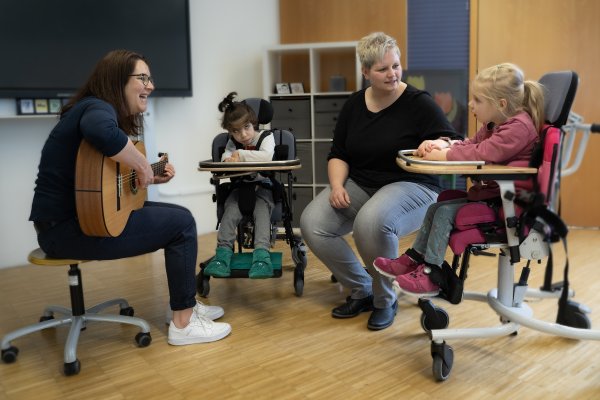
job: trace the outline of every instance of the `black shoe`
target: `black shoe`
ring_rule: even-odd
[[[365,311],[371,311],[373,308],[373,296],[371,295],[367,297],[362,299],[353,299],[347,296],[346,303],[333,309],[332,312],[332,317],[337,318],[351,318],[356,316]]]
[[[395,303],[390,307],[382,309],[374,307],[373,311],[368,321],[367,329],[374,330],[381,330],[386,328],[392,325],[396,314],[397,306],[397,302],[393,302]]]

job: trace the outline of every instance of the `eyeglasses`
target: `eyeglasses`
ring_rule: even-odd
[[[143,85],[146,86],[150,83],[154,84],[154,80],[153,77],[148,75],[144,73],[139,73],[141,74],[132,74],[128,76],[133,76],[142,81]]]

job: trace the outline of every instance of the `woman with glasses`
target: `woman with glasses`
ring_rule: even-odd
[[[61,110],[59,122],[53,129],[43,147],[30,217],[38,234],[38,242],[43,251],[51,257],[76,259],[103,260],[125,258],[164,249],[166,271],[173,317],[169,327],[168,342],[174,346],[215,341],[226,337],[231,331],[230,324],[212,321],[225,314],[221,307],[204,305],[196,300],[195,272],[197,252],[197,237],[195,220],[188,210],[177,205],[146,201],[142,207],[131,212],[121,233],[117,236],[102,237],[87,235],[83,232],[78,215],[75,192],[78,151],[84,140],[97,152],[116,163],[127,165],[135,171],[135,187],[147,188],[151,184],[167,183],[175,176],[174,167],[166,161],[156,177],[152,166],[134,142],[137,136],[143,134],[143,114],[147,107],[148,98],[155,88],[148,64],[143,55],[125,50],[116,50],[110,52],[99,62],[83,87]]]

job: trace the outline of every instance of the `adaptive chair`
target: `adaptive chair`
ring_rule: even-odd
[[[19,351],[17,347],[11,345],[12,341],[28,334],[63,325],[71,325],[64,349],[64,364],[63,371],[66,376],[74,375],[80,372],[81,365],[76,353],[80,332],[85,329],[88,321],[112,322],[135,325],[139,327],[140,331],[135,337],[135,341],[139,347],[145,347],[151,344],[150,326],[145,320],[134,317],[134,310],[125,299],[121,298],[109,300],[86,309],[84,303],[81,271],[79,265],[91,260],[59,259],[51,258],[38,248],[29,253],[28,260],[33,264],[43,266],[69,266],[68,278],[71,302],[71,309],[65,307],[53,305],[46,307],[38,323],[21,328],[7,334],[2,338],[1,351],[2,360],[6,363],[15,362]],[[120,310],[118,315],[99,313],[105,309],[118,304]],[[55,318],[55,314],[61,314],[60,318]]]
[[[568,255],[564,273],[564,282],[552,285],[552,243],[562,240],[566,248],[567,227],[554,211],[560,179],[563,135],[578,83],[577,73],[570,71],[547,73],[539,80],[546,90],[545,109],[547,123],[541,135],[541,146],[535,151],[530,168],[485,165],[481,162],[438,162],[419,160],[411,156],[412,150],[400,151],[397,161],[401,167],[413,172],[428,173],[457,173],[473,179],[493,180],[498,183],[501,194],[501,206],[496,208],[480,203],[468,203],[457,212],[454,229],[450,237],[449,246],[454,255],[452,265],[444,262],[440,282],[441,291],[439,297],[455,304],[463,300],[485,301],[500,317],[500,325],[492,327],[460,329],[448,329],[449,317],[444,309],[434,304],[430,298],[420,297],[417,302],[422,311],[421,326],[431,337],[432,372],[437,381],[447,380],[453,365],[453,348],[446,343],[446,339],[499,337],[516,333],[521,325],[547,333],[574,339],[589,339],[600,340],[600,331],[590,331],[589,308],[569,300],[574,295],[568,286]],[[486,251],[493,248],[499,250],[497,287],[485,294],[462,291],[467,275],[470,255],[495,255]],[[525,301],[525,297],[542,298],[560,298],[556,324],[534,319],[532,311]],[[527,282],[532,259],[539,262],[547,257],[547,267],[544,285],[538,290],[529,289]],[[534,193],[516,195],[514,180],[534,179]],[[527,260],[518,281],[514,279],[515,265],[522,259]],[[600,126],[579,124],[577,128],[598,131]],[[442,192],[440,201],[449,193]]]
[[[271,231],[272,245],[276,239],[284,239],[290,246],[292,259],[295,264],[294,275],[294,289],[297,296],[302,296],[304,284],[304,272],[307,262],[305,246],[300,237],[295,235],[291,225],[293,216],[292,203],[293,184],[294,180],[293,171],[301,167],[300,161],[296,157],[296,145],[294,135],[289,131],[271,127],[269,134],[274,135],[276,145],[273,160],[269,162],[248,162],[226,163],[220,161],[230,135],[226,132],[220,133],[212,141],[212,159],[199,162],[199,170],[212,172],[210,183],[215,186],[213,201],[217,206],[217,230],[223,215],[225,202],[230,192],[240,183],[240,178],[258,172],[269,177],[275,206],[271,216]],[[239,206],[243,217],[237,228],[237,252],[234,252],[231,262],[231,278],[247,278],[253,255],[242,250],[254,248],[254,223],[253,219],[254,199],[253,190],[245,191],[240,190]],[[273,109],[271,103],[261,98],[252,98],[244,100],[255,112],[259,125],[269,124],[273,116]],[[210,259],[200,263],[200,271],[197,276],[197,289],[199,296],[207,297],[210,290],[210,276],[204,274],[204,270]],[[273,277],[282,277],[282,252],[270,252],[274,272]],[[285,179],[286,184],[281,183]]]

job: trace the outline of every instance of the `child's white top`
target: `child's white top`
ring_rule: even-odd
[[[253,162],[272,161],[275,147],[275,142],[273,134],[270,134],[265,137],[262,142],[259,149],[237,149],[235,144],[230,138],[228,141],[225,149],[220,161],[222,161],[230,157],[233,152],[237,150],[240,158],[240,162]],[[256,146],[260,137],[264,130],[255,133],[250,146]]]

